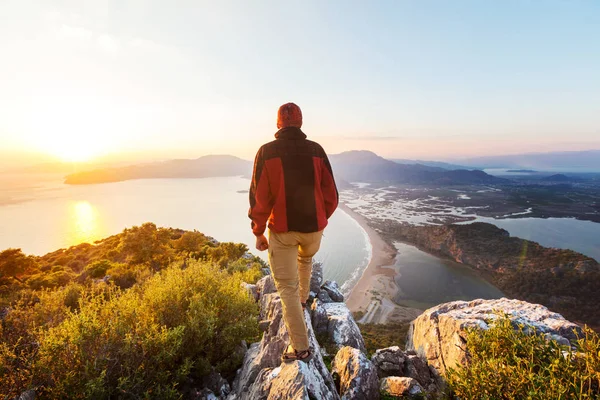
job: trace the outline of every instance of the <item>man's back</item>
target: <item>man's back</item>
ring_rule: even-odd
[[[294,231],[299,232],[315,232],[323,230],[327,226],[327,221],[337,206],[338,195],[330,163],[324,150],[318,143],[306,139],[306,135],[298,127],[285,127],[276,133],[276,140],[263,145],[259,150],[256,157],[250,195],[250,217],[253,221],[252,226],[254,233],[258,235],[264,232],[267,218],[269,219],[269,228],[276,232]]]

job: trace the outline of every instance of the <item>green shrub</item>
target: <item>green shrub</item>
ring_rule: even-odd
[[[448,384],[456,397],[466,399],[596,399],[600,398],[600,337],[589,328],[585,328],[585,336],[576,341],[574,351],[568,346],[562,346],[553,341],[546,340],[542,335],[523,332],[523,328],[515,329],[507,317],[498,320],[495,325],[486,331],[476,330],[469,332],[467,338],[467,349],[470,359],[469,366],[449,370],[447,374]]]
[[[59,324],[40,333],[40,346],[34,374],[34,384],[41,385],[43,395],[55,398],[65,397],[106,398],[117,396],[163,398],[178,397],[177,386],[190,376],[202,376],[211,364],[224,373],[232,373],[241,363],[241,355],[236,350],[241,341],[257,335],[257,306],[240,286],[240,280],[215,266],[199,262],[190,262],[185,270],[173,266],[152,277],[142,284],[126,291],[114,288],[103,294],[89,294],[82,298],[79,312],[69,312],[67,318]]]
[[[89,264],[85,267],[84,271],[89,277],[98,279],[104,277],[108,270],[114,265],[110,261],[106,260],[98,260],[100,261],[95,261]]]

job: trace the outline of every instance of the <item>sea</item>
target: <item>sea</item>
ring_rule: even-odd
[[[25,253],[39,255],[85,242],[90,243],[144,222],[152,222],[159,226],[199,231],[220,241],[240,242],[246,244],[252,253],[266,259],[266,253],[256,250],[247,215],[249,180],[239,177],[219,177],[198,179],[152,179],[90,185],[64,185],[60,181],[47,183],[28,200],[0,205],[0,249],[21,248]],[[397,281],[400,291],[397,302],[419,308],[450,300],[500,297],[501,293],[494,287],[460,265],[442,260],[405,244],[397,244],[398,252],[395,263],[402,266]],[[325,279],[337,281],[345,293],[349,293],[372,258],[372,249],[367,233],[350,215],[338,208],[325,231],[321,248],[314,259],[323,263]],[[544,245],[572,243],[575,249],[600,260],[600,224],[566,219],[534,221],[530,219],[495,220],[486,218],[485,222],[491,222],[508,230],[511,234],[537,241]]]

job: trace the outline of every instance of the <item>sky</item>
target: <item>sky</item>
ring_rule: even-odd
[[[475,1],[259,1],[200,1],[86,0],[58,1],[0,0],[0,156],[6,163],[58,158],[66,161],[163,159],[225,153],[251,159],[261,144],[274,138],[277,107],[292,100],[303,109],[305,133],[331,153],[363,148],[387,157],[449,160],[475,156],[600,148],[600,1]]]

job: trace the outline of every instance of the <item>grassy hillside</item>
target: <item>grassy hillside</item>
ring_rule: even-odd
[[[254,282],[262,275],[262,261],[248,254],[244,244],[218,243],[201,233],[160,228],[148,223],[92,244],[83,244],[37,257],[24,255],[20,250],[10,249],[0,252],[0,397],[11,397],[34,387],[39,396],[53,398],[177,398],[213,368],[230,377],[241,362],[240,343],[257,337],[257,307],[241,286],[241,281]]]

